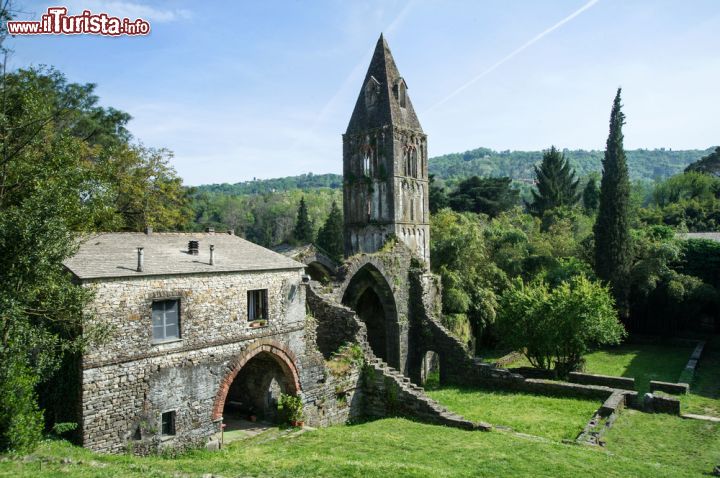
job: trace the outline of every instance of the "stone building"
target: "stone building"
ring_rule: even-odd
[[[343,140],[343,153],[345,245],[346,256],[364,252],[369,253],[378,251],[390,237],[396,237],[410,248],[417,256],[429,264],[429,200],[427,138],[422,129],[407,91],[409,86],[399,72],[387,43],[382,35],[379,39]]]
[[[308,401],[325,394],[324,361],[315,349],[313,330],[306,331],[304,265],[230,234],[202,233],[116,233],[95,235],[84,240],[77,254],[65,263],[81,286],[92,289],[95,295],[86,320],[86,331],[104,331],[106,339],[82,355],[79,418],[83,445],[96,450],[117,452],[131,447],[139,451],[204,444],[219,430],[222,419],[232,427],[232,417],[254,415],[272,420],[279,392],[295,394],[303,390]],[[333,423],[333,417],[320,414],[312,406],[308,408],[308,419],[318,424]]]

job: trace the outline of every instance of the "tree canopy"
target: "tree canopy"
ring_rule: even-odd
[[[562,153],[553,146],[543,154],[543,159],[540,165],[534,167],[535,175],[537,180],[536,189],[531,191],[532,197],[532,202],[527,204],[528,210],[533,214],[541,218],[546,211],[559,207],[575,205],[581,197],[578,192],[579,180],[575,178],[575,173]]]
[[[519,202],[519,192],[511,186],[511,181],[510,177],[498,178],[482,178],[475,176],[460,182],[457,186],[449,195],[448,204],[453,210],[463,212],[463,211],[481,213],[494,217],[502,212],[510,209]]]

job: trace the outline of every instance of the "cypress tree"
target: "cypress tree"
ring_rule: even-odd
[[[599,204],[600,198],[600,192],[597,186],[597,180],[594,175],[589,178],[587,183],[583,191],[583,206],[587,214],[592,214],[596,212]]]
[[[580,198],[578,191],[579,180],[575,176],[575,172],[571,167],[564,155],[553,146],[544,153],[542,163],[534,167],[537,180],[536,190],[532,190],[533,202],[526,204],[530,213],[539,217],[543,216],[544,212],[562,206],[574,206]]]
[[[595,245],[595,269],[598,277],[611,285],[621,319],[628,319],[628,309],[629,281],[631,262],[631,243],[629,221],[630,184],[623,142],[622,128],[625,117],[621,110],[621,90],[619,87],[612,108],[609,131],[603,163],[603,172],[601,181],[599,209],[594,229]]]
[[[330,212],[325,222],[319,231],[317,241],[318,245],[336,261],[341,261],[344,253],[343,234],[343,219],[342,214],[335,201],[333,201]]]
[[[314,239],[312,225],[309,219],[307,207],[303,197],[302,197],[298,208],[296,224],[294,230],[294,239],[300,243],[312,243]]]

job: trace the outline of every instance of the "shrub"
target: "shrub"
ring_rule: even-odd
[[[545,369],[554,369],[560,377],[577,368],[591,345],[618,344],[626,333],[618,319],[611,294],[607,288],[582,276],[577,276],[551,290],[544,281],[526,284],[518,278],[502,296],[500,311],[497,322],[498,329],[503,342],[514,350],[521,350],[533,366]]]
[[[301,398],[299,396],[286,394],[281,394],[278,404],[278,409],[284,421],[289,422],[295,422],[302,421],[304,417],[302,402]]]
[[[0,368],[0,450],[8,450],[22,453],[30,451],[35,447],[42,437],[43,424],[43,414],[38,407],[34,388],[37,380],[27,366],[14,359],[10,359],[9,363]]]

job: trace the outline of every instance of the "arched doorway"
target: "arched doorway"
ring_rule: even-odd
[[[440,371],[441,363],[439,354],[433,351],[428,351],[423,355],[422,360],[420,374],[420,384],[428,388],[433,388],[439,386],[440,382]]]
[[[258,342],[251,346],[229,365],[230,370],[222,382],[216,397],[213,412],[213,420],[222,419],[227,426],[226,430],[232,429],[233,425],[249,420],[257,420],[274,422],[278,419],[277,404],[281,393],[294,395],[300,391],[298,376],[293,354],[282,344],[270,341],[268,342]]]
[[[366,324],[369,344],[375,355],[395,367],[399,367],[399,336],[396,307],[391,287],[381,272],[373,265],[368,263],[357,271],[350,281],[346,289],[342,300],[343,304],[353,309],[361,320]]]

